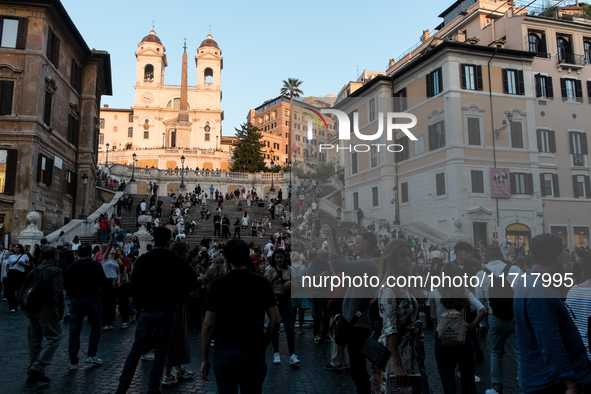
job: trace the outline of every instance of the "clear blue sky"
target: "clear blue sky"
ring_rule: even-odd
[[[424,0],[420,3],[397,0],[375,0],[370,2],[336,1],[215,1],[176,0],[170,1],[104,0],[100,2],[73,0],[61,1],[90,48],[105,50],[111,53],[113,96],[103,96],[103,104],[118,108],[128,108],[133,106],[136,62],[134,53],[141,39],[148,34],[154,19],[156,32],[165,47],[168,60],[165,77],[166,84],[180,84],[183,38],[186,37],[189,57],[189,85],[196,85],[195,57],[198,45],[207,37],[209,24],[213,36],[223,52],[222,89],[223,95],[222,108],[225,112],[223,135],[234,135],[234,128],[245,122],[249,110],[278,95],[284,79],[291,77],[303,80],[302,89],[306,95],[323,96],[327,94],[337,94],[346,82],[357,79],[357,70],[385,71],[389,58],[396,58],[419,40],[423,30],[431,30],[442,21],[437,16],[454,1]]]

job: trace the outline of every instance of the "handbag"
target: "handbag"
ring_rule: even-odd
[[[353,317],[350,322],[346,320],[342,314],[335,315],[335,318],[330,326],[329,330],[333,332],[333,337],[336,343],[341,346],[346,346],[351,336],[352,329],[355,325],[369,304],[371,300],[364,300],[360,307]]]
[[[386,347],[379,343],[378,339],[381,334],[383,326],[383,322],[380,316],[375,322],[373,328],[372,333],[365,343],[360,353],[365,356],[371,363],[381,369],[385,368],[386,365],[392,353]]]

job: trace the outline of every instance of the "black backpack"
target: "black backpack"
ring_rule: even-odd
[[[43,269],[37,268],[28,274],[22,287],[19,293],[19,300],[22,310],[27,313],[40,311],[43,304],[44,294],[44,290]]]
[[[511,280],[508,276],[511,265],[506,263],[501,275],[504,279],[495,275],[487,268],[483,270],[489,277],[492,273],[492,280],[489,289],[489,302],[493,315],[498,318],[505,319],[510,319],[514,317],[513,308],[514,291],[511,285]]]

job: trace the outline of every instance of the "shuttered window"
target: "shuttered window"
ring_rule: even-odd
[[[8,149],[4,150],[0,150],[0,194],[13,195],[15,194],[15,190],[17,167],[17,161],[18,151],[14,149]]]
[[[46,55],[50,62],[57,68],[59,67],[59,58],[60,40],[54,33],[51,28],[49,28],[47,42]]]
[[[468,141],[469,145],[481,145],[480,124],[480,118],[473,118],[469,117],[467,118],[468,132]]]
[[[552,153],[556,153],[556,145],[555,134],[554,130],[537,130],[537,143],[539,152]]]
[[[54,160],[47,157],[40,153],[38,157],[37,176],[37,182],[43,183],[47,186],[51,186],[52,183],[53,173]]]
[[[427,92],[427,97],[432,97],[442,92],[443,90],[443,85],[442,68],[440,67],[426,76]]]
[[[402,183],[401,184],[401,202],[404,203],[409,201],[408,188],[408,183],[406,182]]]
[[[520,122],[511,122],[510,126],[511,146],[513,148],[524,148],[523,138],[522,123]]]
[[[0,47],[4,48],[25,49],[28,18],[0,17]]]
[[[432,151],[444,147],[446,139],[445,136],[445,132],[444,121],[428,126],[429,142],[429,150]]]
[[[461,80],[461,85],[462,89],[473,90],[483,90],[482,71],[482,67],[479,65],[474,65],[460,64]]]
[[[12,108],[14,85],[14,81],[0,81],[0,115],[12,115]]]
[[[45,92],[44,114],[43,120],[46,125],[48,126],[52,125],[51,124],[52,100],[53,96],[49,91]]]
[[[503,87],[504,94],[524,95],[525,93],[523,71],[521,70],[502,69]]]
[[[530,173],[510,173],[510,180],[511,194],[513,195],[520,194],[533,195],[534,192],[533,187],[533,175]]]
[[[471,176],[472,192],[475,193],[484,193],[483,171],[473,170],[471,172]]]
[[[438,173],[440,174],[436,174],[436,194],[437,196],[444,195],[446,194],[445,181],[445,173]]]

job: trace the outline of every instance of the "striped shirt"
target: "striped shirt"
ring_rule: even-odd
[[[591,287],[583,287],[575,284],[569,291],[567,295],[566,302],[567,306],[571,310],[574,317],[573,321],[579,332],[586,350],[588,359],[591,360],[591,353],[589,349],[588,324],[588,319],[591,314]]]

